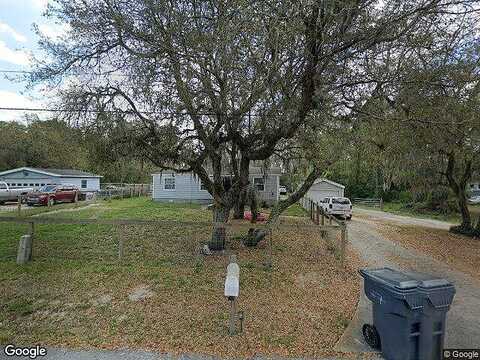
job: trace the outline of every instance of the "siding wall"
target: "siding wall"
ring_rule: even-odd
[[[48,176],[48,175],[27,171],[28,175],[26,177],[23,171],[19,171],[14,173],[13,173],[0,177],[0,181],[12,184],[13,183],[18,184],[22,187],[24,186],[37,188],[42,184],[70,184],[78,186],[79,189],[83,191],[98,191],[100,188],[100,178],[76,178]],[[81,180],[87,180],[87,189],[81,189]],[[30,184],[34,184],[32,187]],[[37,183],[39,186],[36,186]]]
[[[153,174],[153,189],[152,194],[153,200],[160,201],[185,202],[190,202],[190,201],[202,203],[210,203],[213,198],[206,190],[200,190],[200,181],[197,177],[190,173],[180,174],[174,174],[175,182],[175,190],[164,190],[164,178],[172,178],[172,173],[165,172],[161,174]]]
[[[153,200],[158,201],[184,202],[207,203],[212,203],[213,197],[205,190],[200,190],[200,180],[193,173],[175,174],[175,190],[164,190],[164,182],[166,177],[172,177],[172,172],[164,172],[161,174],[153,174],[153,187],[152,196]],[[259,190],[258,195],[259,201],[264,201],[271,205],[277,201],[278,201],[279,191],[279,176],[275,175],[266,176],[265,183],[265,190],[261,192]],[[258,176],[250,176],[250,180],[253,184],[253,178]]]
[[[334,196],[343,197],[344,195],[344,189],[340,187],[334,185],[327,182],[320,182],[313,185],[312,186],[307,193],[306,196],[316,202],[317,202],[326,197],[330,197]]]

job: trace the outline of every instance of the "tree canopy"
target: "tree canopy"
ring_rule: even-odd
[[[74,0],[58,0],[56,5],[49,8],[47,15],[70,25],[70,31],[58,40],[42,38],[40,43],[47,56],[38,62],[31,83],[47,82],[51,85],[66,84],[60,92],[62,108],[75,110],[75,121],[95,123],[98,119],[94,112],[121,114],[124,127],[134,148],[160,168],[194,172],[213,196],[216,206],[215,221],[226,221],[230,210],[248,185],[248,167],[251,161],[266,161],[293,142],[301,146],[316,143],[315,137],[306,138],[305,134],[315,133],[322,125],[348,120],[352,108],[372,95],[379,83],[395,77],[387,63],[389,57],[401,58],[422,48],[435,34],[434,29],[456,17],[471,13],[477,1],[416,0],[272,1],[249,2],[241,0],[228,1]],[[303,195],[330,161],[310,149],[304,149],[304,154],[309,154],[309,172],[303,184],[286,200],[279,202],[273,218]],[[224,167],[230,167],[234,175],[230,187],[221,178]],[[209,168],[213,173],[213,179],[208,176]]]

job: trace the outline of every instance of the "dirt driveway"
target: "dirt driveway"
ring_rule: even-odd
[[[452,307],[447,317],[446,348],[477,348],[480,344],[480,283],[468,275],[453,269],[429,256],[404,247],[383,237],[377,230],[382,222],[413,225],[435,228],[448,229],[452,224],[436,220],[410,218],[371,210],[355,210],[359,216],[355,217],[349,225],[349,238],[350,246],[372,267],[381,267],[386,266],[402,270],[417,271],[445,278],[454,283],[457,291]],[[364,343],[361,333],[361,326],[365,323],[371,323],[371,303],[362,293],[357,312],[355,317],[336,346],[337,351],[367,352],[372,350]]]

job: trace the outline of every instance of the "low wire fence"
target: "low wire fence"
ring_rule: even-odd
[[[303,197],[300,202],[302,206],[308,213],[311,220],[318,228],[322,238],[326,239],[329,250],[333,252],[339,259],[343,267],[345,259],[346,249],[348,238],[348,230],[345,222],[339,220],[334,216],[325,212],[319,204],[313,200],[307,197]]]
[[[136,197],[147,196],[151,196],[152,192],[152,184],[138,184],[116,183],[103,183],[100,190],[96,195],[98,198],[105,199],[119,199]]]
[[[353,198],[352,200],[353,204],[362,205],[380,208],[382,211],[383,209],[383,199],[379,198]]]
[[[274,261],[274,253],[301,257],[307,253],[318,254],[330,246],[326,238],[315,224],[278,222],[273,227],[267,224],[251,224],[247,222],[234,220],[230,223],[215,223],[204,221],[143,220],[135,219],[82,219],[39,216],[40,217],[0,217],[0,221],[8,236],[7,246],[0,260],[15,260],[20,237],[26,233],[32,237],[32,253],[34,259],[69,259],[89,261],[127,262],[146,261],[177,263],[186,262],[194,264],[208,254],[204,253],[204,245],[210,242],[213,230],[225,228],[225,249],[219,254],[226,255],[246,250],[251,257],[249,250],[253,248],[246,239],[251,228],[264,231],[262,241],[256,246],[263,250],[256,253],[257,260],[267,268],[271,268]],[[330,226],[326,225],[322,230],[327,230]],[[343,266],[343,255],[341,259]]]

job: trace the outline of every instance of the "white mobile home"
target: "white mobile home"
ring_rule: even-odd
[[[326,197],[344,197],[344,192],[345,186],[329,180],[325,179],[317,179],[308,191],[305,197],[309,198],[315,202],[319,202]]]
[[[154,201],[175,202],[211,203],[213,198],[206,189],[199,178],[194,173],[176,173],[172,171],[164,171],[153,175],[153,184],[152,197]],[[279,200],[279,187],[281,171],[280,168],[272,168],[264,172],[262,168],[258,167],[250,167],[250,183],[254,185],[260,202],[262,201],[271,206]],[[231,175],[224,174],[225,178]]]
[[[75,185],[83,192],[95,192],[100,190],[100,180],[101,176],[78,170],[70,169],[61,169],[39,168],[24,167],[1,172],[0,173],[0,181],[4,181],[11,187],[30,187],[36,189],[42,186],[50,184],[64,184]]]

